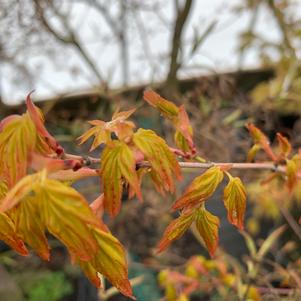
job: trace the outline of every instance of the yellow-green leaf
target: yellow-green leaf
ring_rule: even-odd
[[[279,146],[280,152],[279,156],[281,160],[282,159],[286,159],[290,154],[292,150],[292,147],[290,143],[287,138],[282,135],[279,133],[277,133],[277,138]]]
[[[85,273],[88,277],[95,285],[99,287],[100,283],[97,279],[97,272],[101,274],[107,278],[111,283],[114,286],[123,294],[129,297],[133,297],[132,293],[132,289],[130,283],[128,279],[128,275],[126,257],[125,250],[117,239],[109,233],[106,232],[96,227],[91,227],[91,230],[99,248],[98,252],[96,252],[90,262],[85,262],[81,261],[80,265],[83,269]]]
[[[257,144],[256,148],[251,151],[254,153],[258,151],[258,147],[260,146],[265,152],[273,161],[277,161],[277,156],[276,156],[271,148],[269,140],[264,133],[253,124],[251,123],[250,123],[246,125],[246,126],[250,133],[253,139],[255,145],[256,144]]]
[[[295,186],[297,182],[298,178],[297,179],[298,166],[295,160],[293,159],[289,160],[286,160],[286,172],[287,180],[286,180],[289,191],[292,191]]]
[[[15,250],[20,254],[24,256],[28,255],[28,252],[22,240],[15,230],[15,226],[12,219],[5,213],[0,213],[0,240],[2,240]]]
[[[133,141],[136,147],[142,152],[146,159],[150,162],[152,171],[151,173],[152,177],[157,189],[161,192],[166,191],[174,192],[175,188],[174,181],[174,177],[181,180],[181,172],[180,167],[178,163],[174,154],[170,150],[168,146],[164,140],[151,130],[140,129],[133,135]]]
[[[228,214],[228,218],[229,222],[237,227],[242,230],[244,226],[244,219],[246,207],[246,191],[244,186],[240,178],[236,177],[233,178],[229,173],[229,182],[224,190],[224,204],[227,210]]]
[[[20,236],[32,249],[36,251],[39,256],[45,260],[49,260],[50,254],[49,248],[47,240],[45,233],[45,226],[41,219],[40,212],[38,211],[39,207],[38,203],[40,200],[31,196],[27,196],[24,200],[17,205],[13,210],[13,216],[15,223],[16,231]]]
[[[195,221],[196,227],[200,235],[203,239],[208,249],[211,256],[213,256],[215,252],[218,245],[218,230],[220,223],[219,218],[208,211],[202,206],[200,207],[202,208],[197,209],[196,214],[196,219]]]
[[[175,240],[179,239],[186,231],[191,225],[192,223],[195,219],[196,215],[195,211],[191,211],[183,213],[179,216],[179,217],[171,222],[166,229],[161,240],[160,241],[157,248],[158,248],[158,252],[162,252],[164,250]]]
[[[155,92],[151,90],[144,91],[144,99],[152,106],[157,108],[163,116],[171,121],[175,128],[176,132],[174,137],[176,145],[183,151],[189,155],[193,155],[197,152],[193,140],[193,130],[190,124],[189,118],[187,112],[182,104],[179,108],[173,103],[162,97]]]
[[[12,187],[19,179],[26,175],[28,166],[28,159],[29,155],[34,148],[37,134],[35,127],[28,114],[27,113],[21,116],[14,116],[14,118],[9,119],[2,127],[0,134],[0,177],[2,177],[6,180],[8,187]]]
[[[201,175],[195,178],[185,191],[183,195],[176,201],[172,207],[174,210],[197,205],[205,201],[214,193],[216,189],[223,179],[224,174],[220,167],[216,166],[210,168],[205,172]]]
[[[116,216],[120,210],[121,206],[121,200],[123,187],[123,183],[126,183],[130,185],[132,190],[134,190],[138,197],[138,198],[142,199],[140,188],[139,181],[136,171],[136,165],[134,155],[132,151],[127,144],[121,141],[112,141],[112,144],[104,149],[101,159],[101,171],[103,188],[104,196],[104,208],[109,212],[111,216]]]
[[[84,198],[73,188],[55,180],[47,179],[36,188],[36,197],[39,201],[39,210],[42,222],[51,234],[56,237],[65,244],[71,254],[75,255],[82,260],[90,260],[93,253],[95,253],[97,249],[97,244],[90,231],[89,227],[89,223],[97,224],[97,220]]]

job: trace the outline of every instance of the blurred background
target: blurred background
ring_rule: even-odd
[[[161,119],[158,113],[143,103],[142,92],[147,87],[151,87],[178,104],[185,104],[195,131],[195,140],[200,155],[212,161],[229,162],[244,162],[251,142],[244,125],[248,122],[254,122],[274,141],[276,132],[280,132],[290,139],[295,150],[301,146],[301,71],[300,67],[301,49],[301,2],[296,0],[156,0],[152,1],[110,0],[0,0],[0,117],[24,111],[23,100],[29,91],[35,89],[34,98],[45,113],[49,129],[70,153],[88,154],[88,147],[77,147],[75,139],[89,128],[85,121],[93,119],[109,120],[112,113],[119,105],[122,109],[139,108],[134,118],[138,126],[154,129],[172,143],[173,133],[169,124]],[[144,203],[124,200],[123,210],[116,219],[107,221],[112,231],[128,249],[130,263],[130,276],[135,284],[135,293],[139,300],[154,300],[183,301],[179,292],[188,291],[186,282],[179,275],[195,278],[200,276],[190,272],[195,268],[196,261],[206,268],[207,286],[184,296],[193,300],[271,300],[301,300],[300,247],[301,231],[298,222],[300,216],[301,184],[290,195],[279,183],[257,184],[266,176],[260,172],[237,173],[247,185],[248,199],[246,230],[250,236],[244,236],[228,223],[222,203],[222,189],[216,193],[208,208],[221,218],[220,247],[216,261],[210,261],[208,254],[193,232],[189,232],[161,256],[155,254],[154,249],[166,226],[174,216],[169,211],[175,196],[160,197],[146,180],[144,184]],[[53,249],[51,262],[44,263],[34,255],[22,259],[2,244],[0,258],[0,300],[53,301],[127,300],[113,291],[107,295],[94,289],[77,268],[71,265],[66,251],[54,238],[51,242]],[[255,260],[249,245],[261,246],[273,231],[283,224],[287,224],[287,230],[273,240],[260,260]],[[85,180],[76,186],[91,202],[99,193],[99,184],[91,180]],[[261,295],[241,296],[233,289],[233,277],[244,285],[258,287]],[[178,186],[178,195],[197,174],[185,173],[185,180]],[[250,265],[256,266],[256,276],[250,272]],[[199,254],[203,256],[196,259],[190,257]],[[93,155],[99,156],[99,148]],[[170,274],[174,268],[178,274]],[[217,277],[223,273],[223,280]]]

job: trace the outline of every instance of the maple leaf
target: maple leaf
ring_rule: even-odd
[[[183,195],[176,201],[172,207],[175,210],[197,205],[205,201],[214,193],[216,189],[223,179],[223,172],[219,166],[213,166],[206,171],[201,175],[195,178],[192,182],[186,189]]]
[[[13,241],[14,225],[1,218],[7,214],[2,212],[10,210],[16,223],[16,228],[21,237],[28,244],[44,259],[48,259],[49,255],[49,250],[45,234],[46,229],[63,243],[68,249],[72,258],[76,258],[78,262],[90,279],[97,285],[97,272],[102,274],[126,296],[132,296],[132,291],[128,278],[125,252],[118,240],[108,233],[106,227],[94,214],[81,194],[71,187],[52,179],[47,178],[47,171],[45,170],[38,173],[24,177],[16,184],[14,188],[7,192],[1,203],[0,222],[1,229],[0,238],[4,240],[21,253],[22,242],[18,235]]]
[[[227,174],[229,178],[229,181],[227,185],[224,190],[224,204],[227,210],[228,214],[227,216],[230,223],[234,225],[242,231],[244,227],[244,219],[246,207],[246,191],[244,186],[241,180],[237,177],[232,177],[228,172]]]
[[[45,227],[52,234],[64,243],[69,250],[71,254],[74,254],[83,260],[89,260],[92,253],[96,251],[97,247],[95,240],[91,234],[87,224],[99,224],[97,219],[82,196],[73,188],[58,181],[47,178],[46,170],[23,178],[7,193],[1,204],[1,212],[6,211],[16,206],[21,202],[26,202],[30,194],[34,200],[29,198],[32,203],[24,208],[31,210],[26,213],[31,217],[36,215],[36,212],[39,212],[40,220],[36,219],[36,223],[40,222],[38,229],[36,224],[30,224],[42,238],[41,232]],[[24,209],[16,207],[16,211]],[[28,242],[33,247],[32,241]],[[39,253],[41,249],[35,250]]]
[[[5,181],[0,179],[0,201],[1,203],[1,199],[4,198],[8,190],[8,189],[7,185]]]
[[[144,93],[143,98],[152,106],[158,109],[162,115],[173,122],[177,122],[179,113],[179,108],[173,103],[162,97],[158,94],[152,90],[145,90]]]
[[[139,129],[133,136],[133,142],[138,149],[140,150],[151,165],[151,175],[156,187],[160,192],[167,191],[174,192],[175,188],[174,181],[174,175],[177,179],[181,179],[181,172],[180,167],[176,158],[174,154],[170,150],[168,146],[164,140],[151,130]]]
[[[203,207],[205,206],[201,206],[200,208],[196,210],[196,214],[195,221],[196,227],[200,235],[203,239],[208,249],[211,256],[213,256],[215,252],[218,245],[218,230],[220,223],[219,218],[216,216],[212,214]]]
[[[286,159],[290,154],[292,150],[292,147],[287,138],[283,136],[279,133],[277,133],[277,138],[279,146],[280,152],[279,157],[280,161],[282,159]]]
[[[158,252],[162,252],[164,250],[175,240],[179,239],[186,231],[191,225],[194,220],[196,215],[195,211],[188,211],[184,213],[183,213],[176,219],[171,222],[166,229],[164,233],[162,238],[157,246]]]
[[[27,96],[26,100],[26,104],[28,113],[36,128],[38,135],[37,143],[36,148],[38,150],[42,153],[51,153],[53,150],[57,155],[61,155],[64,153],[64,149],[60,146],[53,136],[49,133],[44,125],[44,117],[42,111],[36,106],[33,103],[30,96],[31,96],[32,92]]]
[[[121,206],[121,200],[123,188],[123,182],[127,183],[136,193],[138,198],[142,199],[141,191],[140,190],[138,177],[136,171],[136,164],[133,152],[125,142],[114,140],[110,146],[106,146],[102,154],[101,161],[101,171],[104,196],[104,208],[109,212],[111,216],[116,216],[120,210]]]
[[[21,255],[26,256],[28,255],[28,252],[22,240],[15,230],[15,226],[12,219],[5,213],[0,213],[0,240],[2,240]]]
[[[162,97],[154,91],[150,90],[146,90],[144,93],[144,99],[152,106],[158,109],[162,115],[166,118],[170,120],[176,129],[176,132],[174,138],[176,145],[183,151],[187,153],[191,153],[193,155],[197,152],[193,140],[193,130],[190,124],[189,118],[187,112],[182,104],[179,108],[173,103]]]
[[[117,239],[108,232],[102,230],[95,227],[90,229],[91,230],[97,243],[100,249],[94,255],[90,262],[79,261],[79,263],[86,275],[94,284],[97,288],[101,286],[97,273],[99,273],[106,277],[120,292],[126,296],[133,298],[132,289],[128,277],[126,258],[125,250]]]
[[[252,160],[260,148],[264,150],[267,155],[274,161],[277,161],[277,156],[276,156],[271,148],[269,140],[261,130],[257,128],[254,124],[250,123],[246,125],[246,126],[249,131],[254,142],[256,146],[252,146],[254,147],[249,151],[248,158],[250,160]]]
[[[298,179],[297,174],[298,170],[298,166],[297,162],[298,158],[298,155],[295,155],[293,159],[289,160],[286,160],[286,173],[287,179],[286,178],[287,187],[291,193],[296,184]]]
[[[12,187],[19,179],[26,175],[28,166],[28,156],[33,150],[35,144],[36,138],[36,133],[34,125],[30,118],[28,114],[25,114],[21,116],[15,116],[11,118],[4,122],[1,128],[0,137],[0,176],[6,180],[8,187]]]
[[[111,133],[115,133],[117,137],[121,140],[125,140],[127,138],[132,136],[135,125],[133,122],[125,120],[128,118],[136,111],[133,108],[132,110],[120,112],[117,111],[113,114],[111,122],[106,122],[99,120],[94,120],[87,122],[94,127],[92,127],[85,133],[78,138],[80,145],[87,141],[90,137],[94,136],[94,139],[90,149],[90,151],[94,150],[97,147],[102,144],[107,144],[111,143]]]
[[[15,224],[16,231],[25,242],[34,250],[35,250],[40,257],[45,260],[49,260],[50,255],[50,251],[45,233],[45,226],[41,219],[40,212],[38,211],[39,205],[36,203],[40,201],[32,196],[27,196],[16,206],[12,212],[13,217]]]

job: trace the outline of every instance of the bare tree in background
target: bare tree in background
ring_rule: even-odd
[[[86,80],[89,85],[104,88],[110,87],[117,72],[124,86],[132,83],[132,79],[152,81],[165,81],[166,90],[176,90],[178,77],[181,72],[194,67],[199,71],[202,66],[202,61],[198,60],[195,66],[188,64],[199,51],[200,47],[218,26],[218,17],[213,15],[208,22],[201,22],[187,25],[197,2],[192,0],[116,0],[112,1],[102,0],[79,0],[75,1],[63,0],[0,0],[0,60],[2,65],[9,66],[14,72],[15,81],[18,86],[26,83],[31,87],[37,78],[41,81],[40,73],[43,69],[46,59],[51,66],[61,71],[71,70],[70,74]],[[293,0],[241,0],[242,8],[250,12],[250,19],[249,30],[242,33],[241,54],[241,62],[244,57],[244,50],[248,51],[252,47],[262,47],[257,51],[265,56],[265,49],[276,49],[288,56],[292,57],[289,75],[286,79],[283,91],[287,90],[296,74],[298,62],[295,39],[299,32],[299,23],[291,24],[289,15],[286,8]],[[264,42],[261,37],[253,32],[258,20],[257,16],[262,8],[271,12],[271,16],[275,20],[283,38],[279,45],[272,45],[268,42]],[[152,43],[155,38],[163,34],[166,42],[162,45]],[[53,83],[43,76],[44,85],[54,92]],[[143,62],[143,66],[137,71],[133,66],[133,61]],[[102,49],[108,49],[108,45],[114,49],[114,53],[104,54]],[[187,39],[187,32],[191,32],[192,26],[195,34]],[[92,22],[88,22],[92,11],[94,16]],[[100,62],[106,61],[106,66],[101,65]],[[76,63],[72,58],[77,57]],[[174,14],[169,13],[174,9]],[[74,21],[74,15],[78,20]],[[85,36],[90,35],[89,39]]]
[[[182,45],[182,41],[183,31],[190,12],[192,7],[193,1],[191,0],[186,0],[182,7],[179,3],[179,1],[175,1],[176,15],[171,43],[170,61],[168,75],[167,74],[166,84],[168,88],[175,89],[177,84],[177,73],[181,65],[182,61],[180,57]]]

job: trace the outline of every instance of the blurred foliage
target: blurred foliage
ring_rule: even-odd
[[[251,15],[251,20],[248,28],[241,33],[239,50],[241,54],[242,59],[246,50],[253,49],[258,50],[259,56],[263,67],[272,66],[275,71],[275,77],[269,81],[259,84],[250,94],[255,105],[267,109],[275,109],[281,113],[294,113],[301,110],[301,80],[300,57],[299,51],[301,44],[301,21],[299,11],[299,5],[298,1],[292,0],[245,0],[242,5],[236,8],[239,12],[248,11]],[[260,13],[263,13],[273,21],[279,32],[280,37],[273,41],[268,34],[264,34],[256,29],[256,24]]]
[[[71,294],[73,290],[71,283],[67,279],[65,275],[62,271],[56,271],[42,270],[40,271],[32,271],[24,274],[20,277],[18,281],[26,296],[26,301],[58,301],[63,300],[62,298]]]
[[[251,300],[255,301],[260,300],[300,300],[301,292],[299,285],[301,264],[299,260],[290,263],[283,267],[274,260],[280,255],[285,257],[287,249],[280,249],[275,248],[280,237],[284,233],[286,228],[282,226],[271,233],[258,247],[249,234],[242,232],[249,252],[249,254],[243,258],[242,262],[237,259],[232,257],[221,250],[214,259],[207,259],[202,256],[195,256],[191,258],[182,266],[162,270],[157,277],[160,284],[164,289],[166,301],[211,300]]]

